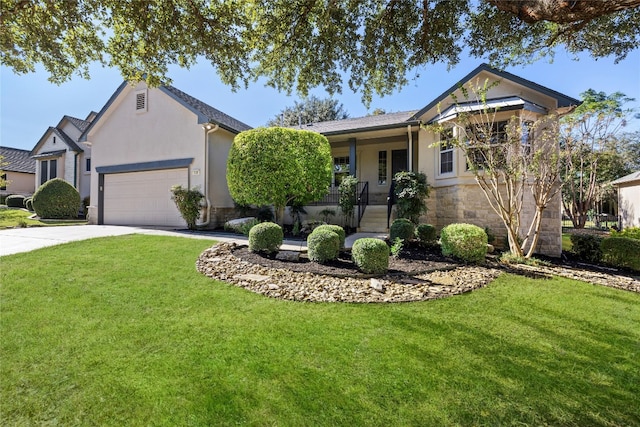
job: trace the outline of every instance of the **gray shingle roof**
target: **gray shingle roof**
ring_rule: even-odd
[[[30,156],[30,151],[28,150],[19,149],[8,147],[0,147],[0,155],[3,156],[3,163],[7,163],[0,168],[5,171],[29,173],[36,173],[36,163]]]
[[[637,171],[625,176],[615,180],[611,182],[612,185],[616,185],[635,181],[640,181],[640,171]]]
[[[294,127],[306,130],[315,131],[327,135],[372,130],[405,126],[414,120],[410,120],[417,110],[399,112],[386,114],[366,116],[362,117],[306,124]]]
[[[231,132],[236,133],[252,129],[252,127],[232,117],[192,96],[187,94],[172,86],[162,86],[161,89],[198,115],[201,122],[208,122],[216,124],[225,129]]]
[[[82,132],[89,126],[91,122],[89,121],[65,115],[63,118],[68,120],[76,127]]]

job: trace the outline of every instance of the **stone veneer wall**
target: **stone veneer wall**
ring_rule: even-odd
[[[432,188],[427,202],[428,210],[425,221],[435,225],[439,230],[450,223],[468,223],[489,228],[498,238],[498,246],[507,246],[506,233],[501,219],[490,206],[483,192],[477,184]],[[537,252],[549,256],[560,257],[562,248],[561,235],[562,237],[560,199],[557,195],[552,202],[544,211],[540,237]],[[534,212],[535,205],[528,191],[523,204],[521,220],[523,225],[521,232],[526,233]]]

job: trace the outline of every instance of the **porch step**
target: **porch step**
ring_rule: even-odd
[[[368,205],[366,209],[359,226],[358,231],[361,232],[384,233],[388,233],[387,224],[387,206],[375,205]]]

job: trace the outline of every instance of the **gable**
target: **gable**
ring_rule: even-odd
[[[83,151],[74,140],[61,129],[54,127],[49,127],[42,136],[31,151],[29,155],[33,156],[39,154],[42,152],[67,150],[79,153],[83,152]]]

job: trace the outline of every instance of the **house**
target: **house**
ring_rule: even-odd
[[[613,181],[610,183],[617,189],[618,199],[618,209],[620,220],[620,229],[632,227],[640,227],[640,171],[637,171]]]
[[[235,135],[251,127],[228,115],[171,86],[148,88],[144,82],[133,85],[123,81],[81,136],[80,141],[91,148],[93,160],[89,222],[99,224],[152,225],[157,226],[180,227],[186,226],[171,197],[170,188],[175,185],[199,189],[206,197],[206,207],[202,225],[216,226],[233,217],[235,205],[229,194],[226,182],[226,160]]]
[[[29,156],[31,151],[8,147],[0,147],[0,153],[2,164],[0,167],[6,184],[0,188],[0,195],[5,196],[16,194],[27,196],[33,195],[35,188],[35,183],[34,179],[36,162]]]
[[[200,188],[207,197],[207,209],[202,219],[205,226],[214,227],[234,216],[234,205],[226,185],[226,160],[234,136],[249,126],[170,86],[149,89],[144,83],[132,85],[123,82],[79,139],[92,149],[94,165],[92,173],[90,219],[97,224],[124,224],[185,226],[171,200],[169,188],[176,184]],[[454,222],[467,222],[490,228],[497,235],[504,227],[498,216],[492,210],[467,166],[463,153],[446,145],[435,145],[442,137],[425,129],[423,124],[456,120],[460,106],[454,104],[451,93],[462,99],[460,87],[476,79],[500,83],[490,88],[486,103],[497,110],[497,120],[505,122],[515,114],[525,120],[535,120],[560,108],[579,104],[578,100],[514,75],[482,64],[423,108],[402,112],[302,125],[303,129],[319,132],[327,137],[331,144],[334,167],[333,183],[325,200],[307,208],[308,215],[317,218],[323,208],[337,205],[336,189],[343,176],[354,175],[359,179],[362,204],[359,208],[358,225],[361,230],[382,231],[387,229],[387,200],[394,173],[403,170],[425,172],[432,190],[428,202],[429,211],[423,219],[439,228]],[[561,253],[561,212],[559,197],[545,211],[539,249],[542,253],[557,256]],[[533,199],[525,200],[524,217],[533,215]],[[474,102],[464,105],[465,111],[476,111],[483,107]]]
[[[90,195],[90,186],[92,159],[90,147],[81,147],[78,141],[80,137],[96,116],[96,112],[91,112],[85,119],[81,119],[65,115],[56,126],[47,129],[31,151],[31,158],[35,160],[35,187],[37,188],[49,180],[56,178],[62,178],[77,189],[82,200]]]

